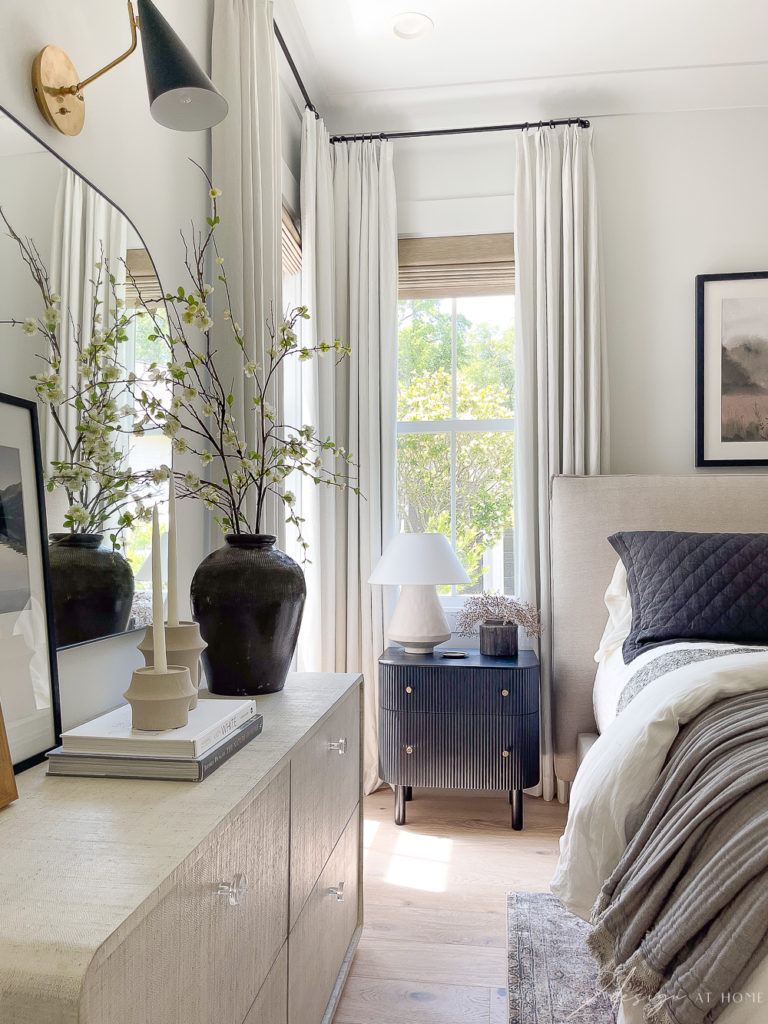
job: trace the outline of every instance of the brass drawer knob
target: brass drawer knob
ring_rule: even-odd
[[[411,754],[413,753],[413,747],[411,746],[406,746],[406,753],[410,755]]]
[[[509,695],[509,691],[507,689],[503,689],[501,692],[503,697],[507,697]]]
[[[508,750],[504,750],[502,753],[502,755],[504,758],[508,758],[510,755]]]
[[[413,691],[411,686],[406,686],[406,693],[411,694]]]

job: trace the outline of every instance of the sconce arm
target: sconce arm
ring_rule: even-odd
[[[61,91],[75,95],[79,93],[83,88],[112,69],[125,60],[137,49],[138,37],[137,33],[139,26],[138,20],[135,16],[131,0],[128,0],[128,9],[131,31],[132,42],[130,47],[127,51],[97,72],[78,84]]]

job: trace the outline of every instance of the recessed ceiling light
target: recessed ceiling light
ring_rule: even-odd
[[[393,26],[394,33],[400,38],[409,40],[419,38],[429,33],[434,27],[434,23],[426,14],[415,12],[406,12],[396,16]]]

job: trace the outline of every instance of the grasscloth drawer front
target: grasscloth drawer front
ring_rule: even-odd
[[[288,954],[287,941],[283,946],[243,1024],[287,1024]]]
[[[439,712],[447,714],[478,715],[522,715],[538,711],[538,667],[518,668],[515,679],[505,668],[474,670],[469,679],[465,667],[424,666],[414,665],[404,672],[402,666],[380,663],[380,707],[391,711],[422,712]]]
[[[242,1024],[283,944],[287,930],[290,777],[287,767],[205,846],[202,855],[184,871],[172,890],[86,980],[85,1012],[81,1017],[82,1024]],[[236,888],[239,880],[240,892],[232,897],[218,891],[220,886]]]
[[[356,687],[311,737],[298,749],[291,762],[291,869],[290,922],[292,926],[298,916],[360,797],[360,691]]]
[[[381,709],[380,714],[380,770],[384,779],[394,785],[481,789],[521,789],[536,784],[538,776],[539,713],[516,716],[467,716],[443,714],[412,714]]]
[[[340,968],[358,923],[359,808],[355,808],[349,821],[309,896],[289,936],[289,969],[288,1014],[289,1024],[320,1024],[333,991]]]

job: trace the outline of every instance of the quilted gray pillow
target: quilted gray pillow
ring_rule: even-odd
[[[680,640],[729,642],[744,644],[768,644],[768,534],[725,534],[660,531],[619,532],[608,538],[627,568],[627,583],[632,605],[632,629],[623,646],[624,662],[629,663],[645,650]]]

